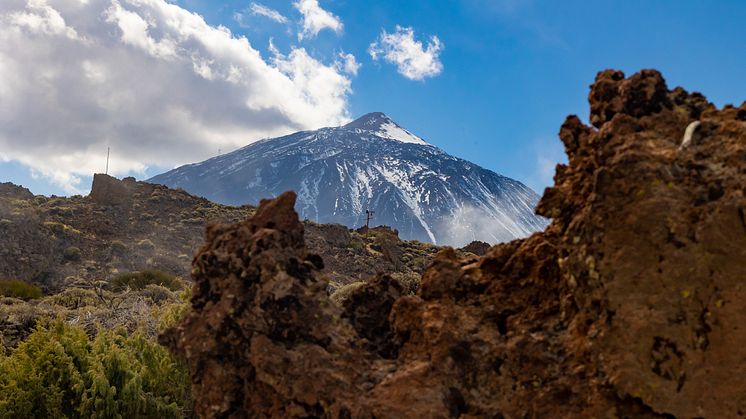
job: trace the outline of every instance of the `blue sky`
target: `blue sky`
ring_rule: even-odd
[[[597,71],[607,68],[622,69],[627,75],[646,67],[661,70],[670,87],[681,85],[688,90],[702,92],[719,107],[727,103],[740,104],[746,97],[746,1],[617,1],[441,0],[384,1],[320,0],[318,5],[341,20],[342,30],[322,29],[317,35],[298,38],[300,14],[290,1],[263,0],[257,3],[281,13],[287,20],[286,24],[249,12],[251,1],[178,0],[177,5],[202,16],[209,25],[228,27],[234,36],[244,36],[263,57],[271,57],[270,40],[279,53],[286,55],[294,48],[303,48],[311,58],[329,65],[341,52],[353,54],[361,66],[356,75],[347,75],[351,90],[345,94],[345,112],[352,118],[371,111],[384,111],[401,125],[449,153],[522,181],[540,193],[551,181],[554,164],[565,159],[557,133],[566,115],[576,114],[587,121],[587,92]],[[392,34],[398,25],[412,28],[415,39],[426,45],[435,35],[443,46],[437,57],[443,68],[441,72],[414,81],[399,74],[396,66],[381,59],[373,60],[367,49],[385,31]],[[24,184],[37,193],[70,194],[49,176],[29,167],[29,156],[21,163],[10,154],[0,166],[0,180]],[[170,167],[151,160],[142,167],[123,169],[143,178]],[[80,173],[78,191],[86,192],[90,178]],[[236,18],[236,13],[244,14],[240,23]],[[148,141],[160,141],[156,135]]]

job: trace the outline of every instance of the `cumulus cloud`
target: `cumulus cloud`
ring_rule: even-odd
[[[284,24],[288,22],[287,18],[277,11],[258,3],[251,3],[249,10],[252,14],[266,17],[278,23]]]
[[[298,34],[298,39],[311,38],[317,36],[320,31],[324,29],[329,29],[339,34],[343,29],[343,23],[338,17],[325,10],[320,7],[318,0],[297,0],[294,4],[295,8],[302,14],[301,25],[301,30]]]
[[[374,60],[382,59],[389,63],[396,65],[399,73],[410,80],[423,80],[428,77],[434,77],[441,73],[443,69],[439,56],[443,49],[443,45],[437,36],[432,36],[425,47],[421,41],[415,40],[413,28],[409,27],[402,27],[397,25],[394,33],[387,33],[384,29],[376,41],[369,46],[368,52]]]
[[[112,147],[111,173],[118,175],[142,173],[148,166],[169,167],[210,157],[218,148],[232,149],[256,139],[295,131],[345,123],[349,118],[347,101],[352,84],[336,60],[327,65],[310,56],[304,49],[295,49],[286,55],[276,52],[265,60],[246,38],[234,36],[227,28],[210,26],[199,16],[165,0],[1,0],[0,9],[0,161],[16,160],[72,193],[80,191],[80,176],[103,170],[107,145]]]
[[[358,62],[353,54],[348,53],[340,52],[338,56],[337,67],[346,73],[356,76],[358,72],[362,65]]]

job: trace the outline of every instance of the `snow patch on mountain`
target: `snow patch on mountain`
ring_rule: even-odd
[[[401,142],[425,145],[430,145],[420,138],[392,122],[388,122],[380,125],[380,131],[375,132],[374,134],[382,138],[399,141]]]

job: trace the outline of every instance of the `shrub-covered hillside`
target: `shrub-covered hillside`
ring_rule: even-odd
[[[127,179],[121,181],[105,175],[96,175],[90,196],[70,198],[35,196],[22,187],[0,183],[0,417],[21,418],[72,417],[192,417],[189,378],[184,367],[156,342],[156,335],[182,317],[190,308],[192,257],[203,241],[205,228],[209,223],[235,223],[255,213],[254,207],[225,207],[177,190]],[[334,302],[342,304],[354,291],[381,274],[389,275],[405,293],[414,293],[419,286],[421,274],[439,249],[431,244],[400,240],[396,231],[386,227],[354,230],[338,225],[323,225],[305,220],[304,229],[309,251],[322,257],[324,267],[319,274]]]

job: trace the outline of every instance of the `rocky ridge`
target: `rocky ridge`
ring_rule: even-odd
[[[25,188],[9,183],[0,184],[0,279],[20,279],[42,287],[48,294],[63,290],[72,281],[105,280],[120,273],[153,269],[189,279],[191,260],[203,239],[205,226],[211,223],[237,222],[251,215],[256,208],[250,206],[236,207],[220,205],[179,190],[126,178],[121,180],[102,174],[96,174],[90,196],[58,197],[35,196]],[[307,243],[314,252],[325,256],[327,268],[323,272],[333,290],[348,283],[365,280],[380,272],[418,278],[439,248],[428,244],[401,240],[394,230],[381,227],[372,229],[369,233],[353,231],[343,226],[305,221]]]
[[[571,115],[559,129],[570,163],[558,166],[554,186],[545,192],[537,211],[553,221],[544,232],[490,248],[483,257],[465,257],[444,249],[425,272],[416,295],[407,295],[385,275],[358,287],[338,306],[329,299],[320,271],[324,262],[305,247],[303,227],[293,209],[293,193],[262,203],[253,217],[237,224],[212,226],[195,260],[193,310],[161,339],[190,364],[197,413],[204,417],[323,417],[346,418],[401,417],[626,417],[645,418],[746,416],[743,352],[746,336],[743,325],[746,302],[742,280],[746,275],[746,103],[718,110],[701,95],[677,88],[670,91],[658,71],[644,70],[627,78],[619,70],[599,72],[589,94],[591,127]],[[687,147],[680,147],[686,128],[696,121],[700,123]]]

